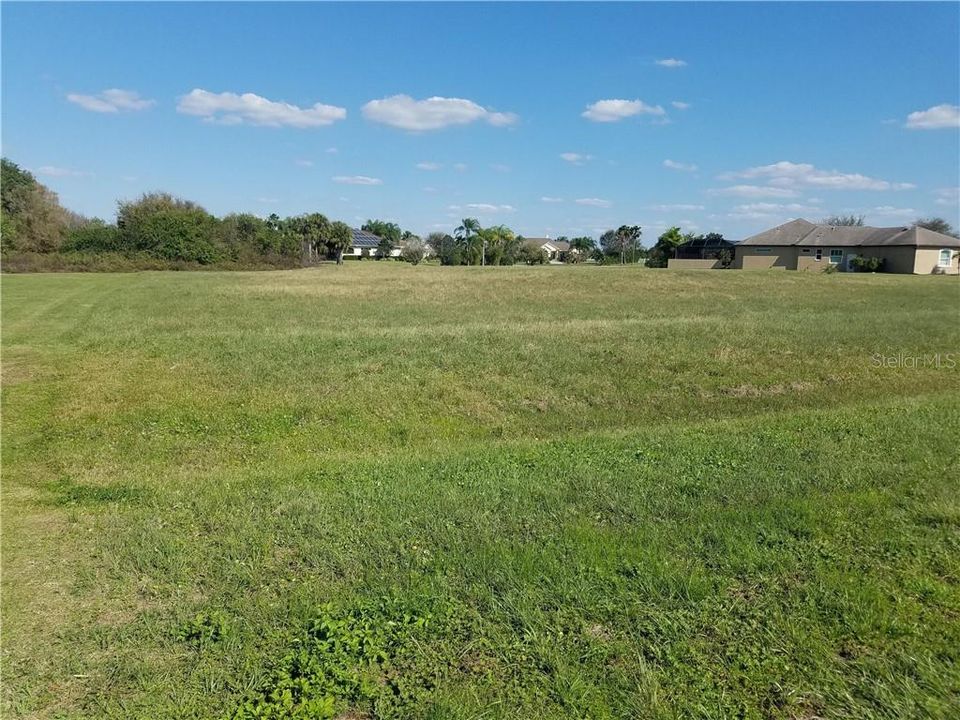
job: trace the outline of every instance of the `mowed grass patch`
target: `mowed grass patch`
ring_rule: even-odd
[[[876,367],[871,355],[949,353],[957,346],[956,289],[949,278],[829,277],[767,273],[667,273],[614,268],[451,269],[371,263],[287,273],[24,277],[4,278],[4,359],[17,358],[16,382],[4,385],[4,700],[7,713],[27,717],[223,717],[241,714],[379,717],[951,717],[958,711],[958,638],[957,370],[949,367]]]

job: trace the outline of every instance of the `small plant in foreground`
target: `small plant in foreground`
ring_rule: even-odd
[[[221,641],[226,636],[228,627],[226,618],[222,613],[214,612],[212,613],[198,613],[194,618],[183,625],[177,635],[178,639],[193,644],[198,647]]]

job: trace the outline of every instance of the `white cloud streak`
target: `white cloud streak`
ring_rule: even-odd
[[[765,197],[786,198],[798,197],[799,193],[788,188],[776,187],[768,187],[752,185],[736,185],[723,188],[716,188],[707,190],[707,195],[722,196],[729,196],[749,198],[761,198]]]
[[[683,60],[675,58],[666,58],[662,59],[656,60],[656,64],[659,66],[669,68],[679,68],[687,66],[687,62]]]
[[[420,170],[429,171],[436,171],[441,169],[442,165],[438,163],[432,162],[418,162],[415,167]]]
[[[45,165],[37,168],[36,173],[40,175],[51,177],[89,177],[93,174],[89,172],[54,166]]]
[[[782,188],[813,187],[820,189],[847,190],[901,190],[914,188],[915,185],[908,183],[897,183],[873,178],[857,173],[844,173],[834,170],[822,170],[808,163],[793,163],[786,160],[768,165],[755,167],[741,171],[726,173],[719,177],[724,180],[745,179],[763,179],[770,185]]]
[[[546,196],[542,196],[540,199],[542,203],[556,204],[564,202],[562,198],[556,197]]]
[[[574,165],[581,165],[593,159],[592,155],[573,152],[565,152],[560,154],[560,158]]]
[[[695,204],[663,204],[657,205],[650,206],[650,209],[661,212],[684,211],[701,211],[705,209],[703,205]]]
[[[936,197],[937,195],[936,204],[944,206],[953,207],[960,205],[960,187],[954,187],[950,188],[942,188],[935,191]]]
[[[467,209],[483,213],[514,212],[515,208],[508,204],[473,203],[469,203],[464,206]]]
[[[904,127],[910,129],[919,129],[924,130],[935,129],[956,128],[960,127],[960,106],[942,104],[923,111],[916,111],[909,114]]]
[[[694,172],[698,170],[698,166],[694,164],[687,164],[671,160],[670,158],[663,161],[663,167],[670,169],[685,172]]]
[[[612,207],[612,203],[611,201],[599,198],[580,198],[573,201],[578,205],[595,207],[606,208]]]
[[[319,103],[305,109],[285,102],[275,102],[252,93],[239,94],[228,92],[214,93],[198,88],[180,98],[176,110],[183,114],[201,117],[206,122],[227,125],[249,124],[257,126],[307,128],[326,126],[346,118],[346,109]]]
[[[632,116],[647,114],[655,116],[665,116],[665,110],[659,105],[649,105],[638,99],[633,100],[617,99],[603,99],[595,102],[587,106],[586,110],[581,114],[584,118],[596,122],[616,122]]]
[[[362,109],[363,116],[369,120],[408,131],[426,131],[483,121],[498,128],[515,124],[519,118],[513,113],[496,112],[486,108],[470,100],[459,98],[432,97],[422,100],[417,100],[407,95],[400,94],[366,103]]]
[[[155,104],[154,100],[142,98],[134,91],[113,88],[105,90],[95,95],[88,95],[72,93],[67,95],[67,100],[91,112],[106,113],[133,112],[147,109]]]
[[[358,175],[354,176],[335,176],[331,179],[336,183],[343,184],[369,186],[382,185],[383,183],[382,179],[367,176]]]

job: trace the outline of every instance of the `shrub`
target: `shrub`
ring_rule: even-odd
[[[851,259],[851,264],[857,271],[866,272],[881,272],[885,263],[885,258],[879,257],[872,257],[858,256]]]
[[[100,221],[93,221],[90,223],[70,230],[62,248],[64,252],[116,252],[121,250],[121,242],[117,227],[113,225],[107,225]]]
[[[216,242],[217,221],[201,207],[192,202],[179,199],[165,193],[153,193],[142,196],[138,201],[120,203],[118,211],[117,224],[123,249],[146,252],[158,258],[210,264],[227,256],[221,243]]]
[[[406,243],[401,253],[401,258],[405,261],[417,266],[421,262],[422,262],[426,254],[426,248],[424,243],[418,239],[409,239]]]
[[[520,249],[518,253],[518,258],[523,262],[529,265],[544,264],[548,261],[548,256],[546,252],[543,248],[524,244]]]

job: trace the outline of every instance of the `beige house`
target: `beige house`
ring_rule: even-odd
[[[914,226],[884,228],[818,225],[802,219],[797,219],[745,239],[736,246],[733,268],[742,269],[759,269],[780,268],[792,270],[822,270],[831,266],[841,271],[855,271],[854,257],[881,257],[884,261],[882,271],[896,273],[929,274],[960,274],[960,239]]]
[[[525,244],[530,247],[537,249],[541,249],[547,254],[547,258],[550,263],[560,263],[567,252],[571,251],[569,241],[554,240],[549,238],[525,238]]]

